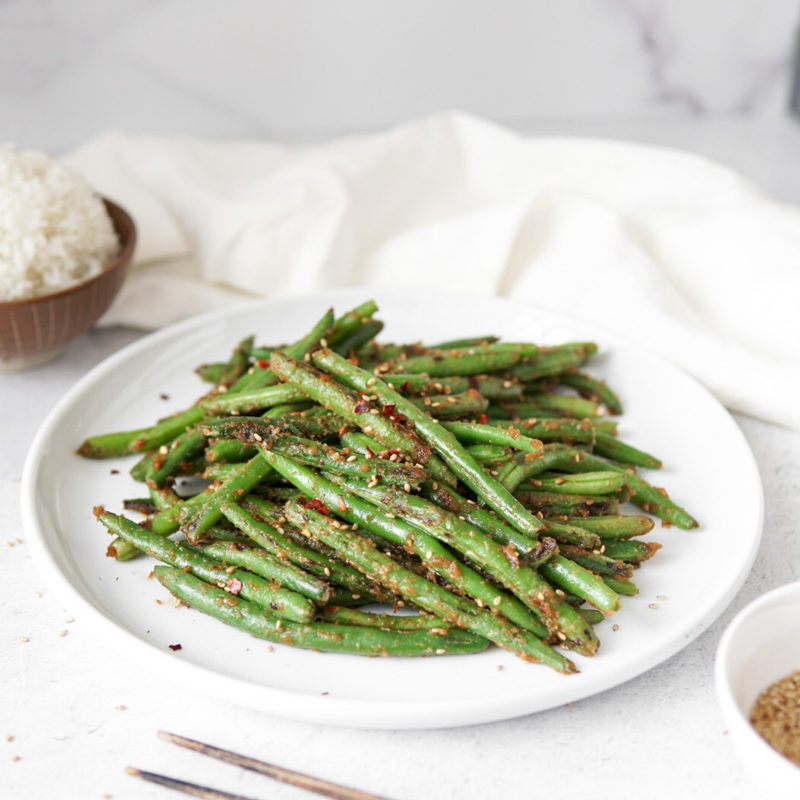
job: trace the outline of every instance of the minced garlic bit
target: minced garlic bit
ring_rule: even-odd
[[[657,600],[662,601],[668,600],[666,599],[668,598],[664,595],[657,595],[656,598]]]
[[[126,706],[122,704],[115,706],[115,710],[122,711],[126,710]]]
[[[497,665],[497,668],[496,668],[498,672],[503,670],[503,665]]]
[[[10,742],[14,740],[14,736],[11,734],[5,734],[4,738],[6,742]]]
[[[659,608],[658,604],[654,603],[651,603],[647,605],[651,609],[657,609]]]
[[[612,625],[612,631],[616,631],[615,632],[619,630],[619,625],[615,623],[615,624]]]
[[[18,755],[13,755],[10,760],[13,762],[16,762],[20,760],[20,756]]]
[[[24,636],[20,636],[19,639],[20,642],[25,643],[29,642],[29,641],[28,637]]]
[[[62,629],[64,630],[59,631],[58,635],[59,637],[63,637],[67,636],[67,632],[68,633],[66,629]]]

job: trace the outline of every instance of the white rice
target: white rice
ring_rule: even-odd
[[[119,250],[119,243],[110,219],[101,200],[84,180],[45,153],[19,150],[9,145],[0,145],[0,301],[16,300],[51,293],[95,275],[111,262]]]

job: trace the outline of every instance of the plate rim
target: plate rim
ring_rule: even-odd
[[[378,729],[425,729],[462,726],[510,719],[549,709],[607,691],[641,675],[680,652],[713,623],[735,598],[751,571],[762,540],[765,510],[763,483],[753,451],[731,413],[698,380],[667,359],[597,325],[561,313],[501,297],[483,297],[474,293],[450,291],[441,293],[458,299],[506,304],[529,313],[537,313],[552,321],[601,333],[604,347],[620,346],[649,355],[677,371],[721,411],[747,459],[754,480],[756,529],[735,581],[701,614],[702,620],[690,622],[646,656],[631,660],[616,673],[616,679],[598,686],[589,681],[575,685],[567,676],[563,690],[552,693],[547,702],[524,702],[524,698],[483,697],[463,706],[456,700],[414,702],[313,696],[260,684],[184,660],[178,671],[182,685],[190,684],[212,695],[235,699],[243,688],[258,691],[260,702],[249,706],[281,717],[326,725]],[[23,468],[20,496],[23,527],[36,565],[63,604],[86,614],[108,640],[115,642],[117,655],[127,654],[147,670],[163,667],[162,674],[175,675],[175,657],[123,627],[85,596],[62,571],[43,530],[37,506],[37,478],[50,433],[83,393],[119,364],[161,342],[216,320],[223,320],[240,313],[291,303],[311,304],[322,301],[331,304],[349,297],[357,303],[368,297],[390,291],[396,296],[402,292],[396,288],[370,286],[340,288],[243,302],[199,314],[147,334],[106,357],[82,377],[67,392],[48,413],[34,436]]]

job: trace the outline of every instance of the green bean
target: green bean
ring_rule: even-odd
[[[387,459],[367,457],[354,453],[348,453],[315,441],[285,434],[257,418],[238,417],[204,426],[203,430],[210,435],[220,435],[226,437],[235,437],[241,441],[262,448],[272,449],[297,461],[341,474],[366,479],[379,479],[391,485],[418,487],[426,475],[422,468]]]
[[[181,530],[190,542],[195,542],[202,534],[222,517],[221,505],[232,499],[237,500],[257,485],[271,471],[269,465],[257,456],[245,464],[243,471],[227,480],[213,492],[189,518],[181,520]]]
[[[514,653],[525,660],[540,661],[561,672],[571,672],[575,669],[573,664],[532,634],[512,626],[501,617],[495,616],[488,610],[475,607],[472,603],[407,570],[382,553],[367,540],[341,528],[341,523],[326,518],[314,511],[292,503],[287,509],[289,519],[336,549],[341,555],[367,573],[377,575],[384,586],[416,606],[436,615],[453,625],[473,632]]]
[[[446,421],[441,424],[446,430],[453,434],[460,443],[492,444],[509,447],[513,449],[539,456],[543,454],[543,446],[540,440],[521,434],[519,430],[511,428],[506,429],[474,422]]]
[[[442,350],[456,348],[466,348],[492,344],[499,341],[499,337],[491,335],[489,336],[469,337],[445,341],[435,345],[431,345],[429,349],[435,349]]]
[[[111,458],[155,449],[172,440],[188,428],[200,421],[205,413],[203,407],[195,406],[184,411],[165,418],[149,428],[100,435],[87,438],[76,451],[79,455],[89,458]]]
[[[521,383],[508,378],[490,375],[456,376],[441,376],[433,378],[424,373],[415,374],[409,373],[394,373],[386,376],[387,385],[406,395],[413,395],[437,393],[444,394],[454,394],[464,392],[471,388],[477,391],[484,397],[491,400],[508,400],[521,398],[523,388]]]
[[[594,447],[595,453],[625,463],[652,469],[658,469],[662,468],[662,462],[653,456],[602,432],[597,432]]]
[[[385,630],[425,630],[438,629],[451,630],[450,626],[440,618],[423,612],[419,614],[411,615],[406,614],[402,615],[358,611],[353,609],[334,606],[328,606],[318,610],[318,616],[328,622],[381,628]]]
[[[377,507],[305,467],[271,451],[262,451],[261,455],[281,474],[302,491],[305,496],[350,523],[362,526],[373,534],[415,554],[435,573],[467,594],[496,609],[514,623],[540,634],[545,633],[542,624],[520,601],[503,593],[471,569],[457,560],[449,550],[433,537],[404,521],[381,513]]]
[[[537,439],[543,442],[578,443],[594,444],[596,432],[596,425],[588,419],[578,420],[566,418],[530,418],[517,420],[510,426],[506,423],[496,423],[495,427],[511,431],[512,435],[515,431],[531,438]]]
[[[221,384],[227,366],[227,362],[213,362],[215,363],[202,364],[195,368],[195,373],[204,381],[216,385]]]
[[[594,418],[603,416],[603,407],[594,402],[580,397],[541,392],[534,394],[525,394],[525,402],[511,406],[518,416],[523,417],[535,416],[541,409],[558,413],[561,417],[584,418]],[[528,403],[535,408],[528,411]]]
[[[298,543],[287,535],[286,520],[280,515],[278,507],[265,501],[251,496],[244,503],[246,509],[229,502],[220,507],[225,517],[253,541],[270,554],[280,559],[287,559],[303,570],[319,578],[330,581],[349,590],[359,597],[364,596],[388,603],[393,599],[381,590],[374,582],[352,567],[343,563],[337,559],[324,556]],[[273,514],[284,521],[270,524]]]
[[[205,452],[207,461],[212,464],[221,463],[239,463],[243,461],[249,460],[257,454],[257,448],[250,446],[238,441],[225,439],[221,439],[208,445]]]
[[[653,529],[653,520],[643,515],[615,515],[609,516],[597,515],[581,519],[580,527],[594,533],[607,543],[611,539],[626,539],[643,535]],[[549,529],[552,523],[549,518],[545,520]]]
[[[333,309],[328,309],[307,334],[284,348],[284,352],[292,358],[302,358],[309,350],[317,345],[334,323]],[[267,360],[261,358],[251,369],[249,373],[241,377],[229,390],[230,395],[245,392],[249,393],[276,383],[277,379],[270,368]]]
[[[619,581],[611,577],[607,576],[603,577],[603,581],[609,589],[618,595],[635,596],[639,591],[637,586],[631,580],[623,581]]]
[[[559,605],[554,595],[549,596],[544,583],[530,566],[522,561],[513,545],[501,546],[477,528],[453,514],[423,499],[389,487],[367,487],[349,479],[341,483],[348,491],[400,516],[463,555],[508,589],[547,624],[552,611]],[[557,623],[551,632],[561,630],[570,637],[570,619],[561,619],[556,610]],[[539,566],[553,556],[554,548],[551,540],[550,546],[542,552],[534,566]],[[581,630],[577,630],[577,637],[581,637]]]
[[[596,549],[602,547],[602,541],[598,535],[592,532],[583,526],[584,519],[580,519],[580,525],[570,524],[565,523],[559,520],[553,520],[549,518],[545,520],[547,534],[560,543],[571,544],[590,549]]]
[[[369,300],[344,314],[336,319],[326,336],[326,340],[329,346],[334,346],[340,344],[343,339],[350,335],[368,321],[377,311],[378,307],[374,300]],[[286,354],[293,357],[292,354]]]
[[[422,493],[424,497],[444,509],[463,517],[465,521],[491,536],[496,541],[504,545],[512,545],[520,554],[525,562],[530,554],[533,560],[538,560],[537,550],[541,549],[541,542],[537,539],[521,533],[489,511],[460,495],[450,487],[428,482],[422,486]]]
[[[425,373],[431,377],[446,376],[467,376],[502,370],[518,363],[523,359],[535,356],[538,352],[538,347],[527,344],[504,343],[476,347],[454,348],[408,358],[401,362],[403,372],[413,373]]]
[[[377,439],[389,447],[395,448],[408,455],[416,462],[425,463],[430,455],[430,449],[410,430],[401,426],[394,409],[383,413],[383,409],[376,409],[359,394],[331,381],[330,377],[307,365],[276,353],[272,359],[272,368],[280,377],[337,414],[361,428],[364,433]]]
[[[95,508],[95,514],[103,525],[158,560],[177,568],[190,570],[193,574],[243,598],[268,608],[278,616],[302,622],[311,621],[316,609],[311,601],[297,593],[276,587],[262,577],[238,568],[229,573],[221,563],[170,539],[153,534],[123,517],[107,512],[101,508]]]
[[[129,472],[130,476],[135,480],[139,482],[145,482],[149,470],[157,455],[154,451],[146,454],[135,463]]]
[[[306,394],[296,387],[291,385],[281,384],[246,390],[235,393],[226,393],[212,395],[201,401],[201,407],[209,414],[238,414],[262,411],[278,404],[306,400]]]
[[[501,445],[483,444],[477,444],[466,447],[470,455],[482,464],[490,466],[497,466],[505,464],[511,459],[512,449]],[[505,484],[501,479],[501,483]]]
[[[612,471],[599,471],[574,474],[562,475],[555,477],[546,477],[542,476],[533,480],[533,485],[544,491],[559,494],[573,494],[606,495],[614,493],[626,485],[628,476],[623,473]]]
[[[652,557],[661,547],[660,543],[652,542],[643,542],[627,540],[612,540],[603,542],[603,552],[606,556],[623,561],[638,564]]]
[[[529,484],[520,484],[514,495],[528,508],[545,517],[585,517],[595,514],[616,514],[618,510],[618,500],[612,496],[604,495],[567,495],[541,491],[536,487]]]
[[[627,580],[633,577],[633,570],[631,566],[623,561],[614,558],[607,554],[592,551],[573,545],[563,544],[560,548],[561,555],[603,577],[610,577],[620,580]]]
[[[539,568],[540,574],[548,580],[556,584],[587,601],[606,614],[611,614],[619,609],[620,603],[618,595],[606,583],[591,572],[561,555],[557,555]]]
[[[428,656],[479,652],[487,648],[486,640],[464,631],[452,631],[442,634],[426,630],[410,631],[387,631],[380,629],[319,622],[303,624],[279,619],[256,605],[229,594],[178,570],[159,566],[154,571],[157,579],[173,594],[188,605],[247,633],[272,642],[318,651],[345,653],[364,656]]]
[[[454,418],[478,415],[485,411],[488,407],[488,400],[474,389],[469,389],[463,392],[455,394],[427,395],[423,397],[410,398],[410,402],[422,410],[427,412],[435,418]]]
[[[384,382],[372,376],[328,350],[319,350],[312,357],[315,363],[334,373],[339,378],[361,390],[369,390],[378,396],[381,402],[392,405],[412,422],[416,431],[434,448],[452,471],[484,501],[521,532],[534,534],[544,526],[533,516],[500,484],[484,471],[480,465],[465,449],[447,428],[435,422],[396,392],[388,388]]]
[[[350,333],[331,345],[335,351],[345,356],[357,351],[380,333],[384,326],[383,322],[376,320],[368,320]]]
[[[166,484],[167,480],[178,472],[182,463],[202,453],[206,443],[206,437],[196,428],[191,428],[174,439],[171,447],[161,446],[167,452],[159,452],[150,463],[146,473],[146,483],[155,488],[161,488]]]
[[[559,379],[561,383],[577,390],[582,397],[604,404],[610,413],[620,415],[623,411],[622,404],[618,396],[607,386],[605,382],[585,373],[575,372],[568,372],[560,375]]]
[[[529,363],[514,366],[511,371],[517,378],[525,382],[532,381],[550,375],[554,375],[580,366],[592,355],[597,352],[597,344],[590,342],[577,342],[551,347],[541,348],[538,356]]]
[[[251,351],[254,343],[254,336],[248,336],[237,345],[231,357],[225,366],[220,376],[218,383],[227,386],[238,381],[248,369]]]
[[[262,548],[244,547],[235,542],[216,542],[201,548],[201,552],[218,561],[242,568],[276,582],[285,588],[295,591],[312,600],[319,605],[323,605],[330,601],[332,593],[329,583],[300,569],[288,560],[282,560],[269,554]]]

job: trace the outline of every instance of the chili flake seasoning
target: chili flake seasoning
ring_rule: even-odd
[[[796,764],[800,765],[800,669],[773,684],[759,696],[751,711],[750,721],[758,733],[775,749]]]

